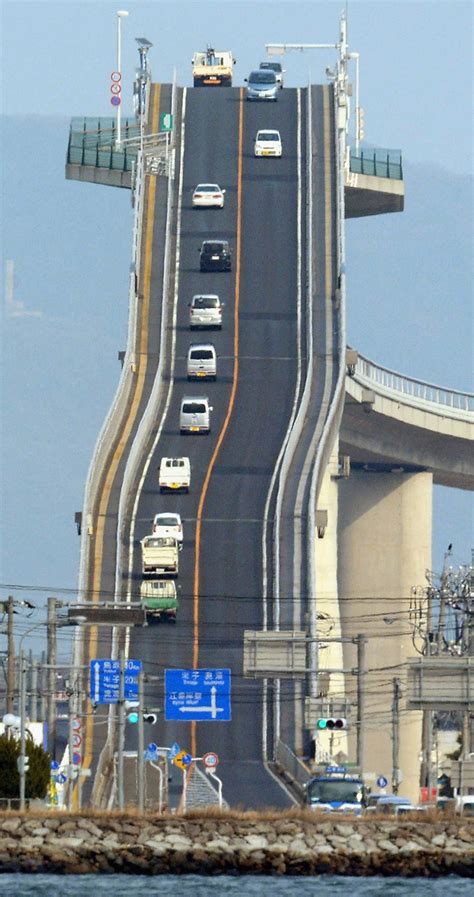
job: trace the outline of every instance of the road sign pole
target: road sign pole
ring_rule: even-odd
[[[124,650],[120,651],[120,675],[119,690],[118,713],[118,749],[117,768],[118,790],[118,803],[120,811],[124,809],[124,743],[125,721],[125,674],[126,668]]]
[[[73,667],[71,670],[71,681],[69,684],[68,729],[68,747],[69,755],[68,784],[67,805],[70,811],[73,806],[73,793],[74,783],[73,774],[74,730],[74,721],[75,703],[74,699],[75,695],[75,671]]]
[[[138,751],[137,762],[138,766],[137,771],[138,797],[138,810],[143,815],[145,802],[144,797],[144,773],[145,769],[144,750],[144,676],[143,669],[141,669],[138,678],[138,699],[139,703],[138,710]]]

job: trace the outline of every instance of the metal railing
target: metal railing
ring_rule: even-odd
[[[409,404],[428,409],[435,413],[455,413],[457,417],[471,415],[474,411],[474,394],[451,389],[416,379],[388,369],[375,363],[363,356],[359,355],[355,366],[354,379],[366,386],[374,388],[390,397],[409,400]]]
[[[67,164],[75,164],[125,172],[131,171],[137,160],[138,146],[127,146],[127,141],[140,137],[139,126],[135,118],[127,118],[122,121],[123,149],[119,150],[115,148],[116,130],[116,121],[112,118],[93,119],[89,118],[73,118],[71,122],[67,153]]]
[[[306,766],[283,741],[279,740],[276,742],[275,761],[287,772],[303,791],[304,787],[311,777],[310,772]]]
[[[357,151],[350,149],[349,170],[354,173],[400,180],[403,180],[403,172],[401,151],[397,150],[379,149],[366,149]]]

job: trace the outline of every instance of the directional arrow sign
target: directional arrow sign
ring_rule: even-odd
[[[120,660],[95,659],[90,661],[90,693],[91,701],[96,704],[106,704],[117,703],[119,699],[120,681]],[[141,667],[141,661],[133,660],[127,660],[125,672],[124,694],[125,700],[136,700],[138,696],[138,677]]]
[[[227,669],[203,669],[197,670],[188,669],[184,670],[165,670],[165,691],[166,695],[165,710],[165,719],[185,721],[196,720],[227,721],[231,720],[231,671]]]

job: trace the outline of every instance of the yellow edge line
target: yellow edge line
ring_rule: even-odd
[[[200,554],[202,517],[204,505],[212,472],[230,422],[234,406],[237,389],[239,369],[239,319],[240,285],[241,240],[242,192],[243,140],[243,88],[240,92],[239,121],[238,154],[237,198],[236,251],[235,260],[235,292],[234,315],[234,358],[232,387],[226,416],[213,452],[204,481],[200,497],[197,514],[195,546],[194,583],[193,596],[193,669],[198,668],[199,658],[199,624]],[[194,720],[191,724],[191,756],[197,756],[197,736],[196,723]]]
[[[145,253],[143,285],[143,299],[141,320],[140,353],[137,362],[138,372],[134,395],[127,420],[111,461],[102,492],[97,519],[93,568],[92,603],[99,601],[106,513],[107,508],[114,479],[132,428],[143,392],[148,362],[147,350],[151,276],[154,215],[156,192],[156,178],[149,178],[148,189],[148,202],[146,220]],[[92,760],[93,732],[92,705],[89,698],[86,705],[86,732],[84,756],[82,765],[84,769],[89,768]],[[153,98],[152,133],[157,133],[160,102],[161,85],[154,85]],[[89,660],[94,659],[98,641],[98,628],[92,625],[89,632]]]

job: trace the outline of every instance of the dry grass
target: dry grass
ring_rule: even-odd
[[[405,823],[448,824],[455,820],[465,825],[474,824],[474,819],[457,817],[435,809],[399,816],[386,813],[372,813],[368,815],[356,816],[349,814],[332,814],[314,811],[307,807],[293,807],[285,810],[269,809],[258,811],[248,811],[238,807],[226,810],[220,810],[216,807],[193,809],[183,815],[170,812],[159,814],[155,811],[150,811],[140,814],[135,806],[131,806],[122,811],[117,809],[109,811],[91,808],[85,808],[80,811],[57,810],[37,808],[31,808],[22,814],[17,810],[0,810],[0,819],[21,815],[30,818],[60,818],[65,821],[80,817],[105,821],[110,820],[136,821],[142,819],[168,822],[180,820],[197,821],[209,820],[250,823],[254,824],[284,821],[317,824],[322,822],[360,824],[375,822],[390,822],[401,826]]]

